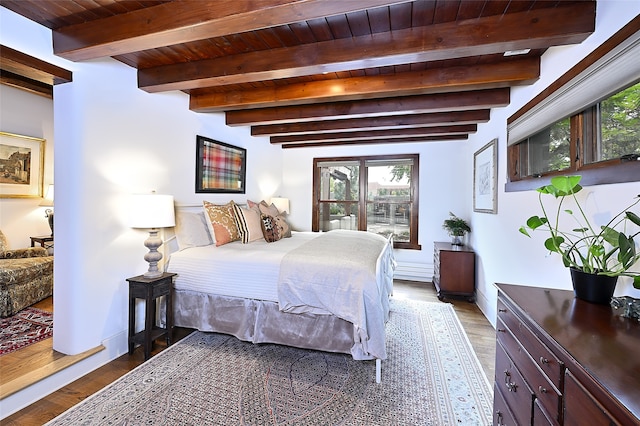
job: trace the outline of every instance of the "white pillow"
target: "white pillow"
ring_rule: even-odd
[[[203,211],[197,212],[186,212],[176,212],[176,219],[175,234],[178,245],[178,249],[181,250],[192,247],[210,245],[214,243],[209,232],[206,221],[205,216]]]

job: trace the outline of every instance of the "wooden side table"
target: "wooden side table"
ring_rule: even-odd
[[[49,248],[47,247],[52,246],[54,245],[52,244],[48,245],[45,243],[53,243],[54,239],[52,235],[48,235],[46,236],[32,236],[30,237],[31,243],[31,247],[35,247],[35,243],[39,243],[41,247]]]
[[[434,271],[433,282],[437,292],[438,299],[442,301],[446,296],[457,297],[465,297],[470,302],[475,302],[475,253],[469,246],[455,246],[449,243],[443,242],[434,242]]]
[[[173,277],[178,274],[172,273],[164,273],[159,278],[148,278],[142,275],[126,279],[129,283],[129,330],[128,332],[129,354],[133,353],[136,344],[141,344],[144,349],[144,355],[146,361],[150,358],[153,342],[160,337],[166,336],[167,341],[167,345],[171,345],[172,341],[173,327],[173,305],[172,301]],[[142,331],[135,333],[136,316],[135,311],[135,307],[136,299],[145,299],[145,326]],[[157,298],[165,295],[166,307],[166,323],[164,328],[155,326],[156,306]]]

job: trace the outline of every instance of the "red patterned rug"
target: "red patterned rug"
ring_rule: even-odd
[[[0,356],[7,354],[29,345],[43,340],[52,337],[53,331],[53,314],[43,310],[29,307],[24,309],[13,316],[6,318],[0,319]]]

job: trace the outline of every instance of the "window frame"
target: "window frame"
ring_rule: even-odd
[[[553,176],[579,173],[582,177],[582,186],[640,181],[640,161],[627,161],[615,159],[586,164],[582,163],[584,150],[576,162],[578,136],[582,142],[582,128],[583,113],[601,101],[638,82],[636,73],[637,65],[633,60],[634,56],[630,52],[636,52],[638,48],[636,41],[640,36],[637,27],[640,17],[631,21],[605,42],[550,85],[507,119],[508,136],[507,159],[507,180],[504,191],[509,192],[530,190],[548,184]],[[571,116],[571,134],[570,153],[572,161],[569,169],[544,173],[539,176],[529,176],[521,178],[517,175],[517,164],[519,160],[520,150],[516,147],[521,141],[541,130],[543,125],[538,130],[530,129],[530,134],[525,137],[521,133],[514,145],[510,140],[512,127],[525,117],[544,113],[549,106],[552,112],[554,105],[563,105],[563,93],[567,93],[578,85],[594,87],[600,87],[590,80],[592,76],[599,82],[603,82],[610,69],[606,67],[615,67],[626,70],[630,73],[625,76],[620,75],[620,80],[608,80],[609,88],[606,93],[594,94],[591,105],[576,108]],[[567,113],[573,112],[569,109]]]
[[[421,246],[418,242],[419,193],[419,154],[395,154],[392,155],[358,156],[336,157],[319,157],[313,159],[313,180],[312,203],[312,231],[316,232],[320,231],[320,204],[328,202],[335,202],[335,200],[320,200],[320,192],[321,177],[319,163],[330,162],[359,162],[359,174],[358,181],[359,193],[358,200],[348,201],[339,200],[338,202],[357,203],[358,209],[358,230],[367,231],[367,212],[368,175],[367,162],[373,161],[409,159],[413,161],[410,183],[410,195],[412,207],[409,221],[410,241],[406,242],[394,241],[394,248],[401,249],[421,250]]]
[[[520,178],[518,174],[518,164],[526,155],[526,139],[507,147],[508,177],[506,192],[534,189],[549,183],[553,176],[572,174],[579,174],[583,177],[582,185],[593,185],[640,181],[640,161],[627,161],[617,158],[606,160],[585,163],[586,150],[590,151],[592,156],[597,147],[600,128],[598,123],[599,119],[598,109],[600,101],[570,117],[570,133],[569,150],[570,164],[568,168],[546,172],[538,175],[531,175]],[[589,135],[585,134],[585,122],[591,130]]]

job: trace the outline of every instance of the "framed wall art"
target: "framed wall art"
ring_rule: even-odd
[[[20,135],[0,131],[0,198],[34,198],[43,197],[44,167],[45,139]]]
[[[474,154],[473,200],[474,212],[479,212],[497,214],[497,145],[498,139],[494,139]]]
[[[246,149],[224,143],[199,135],[196,138],[196,193],[245,193],[246,169]]]

